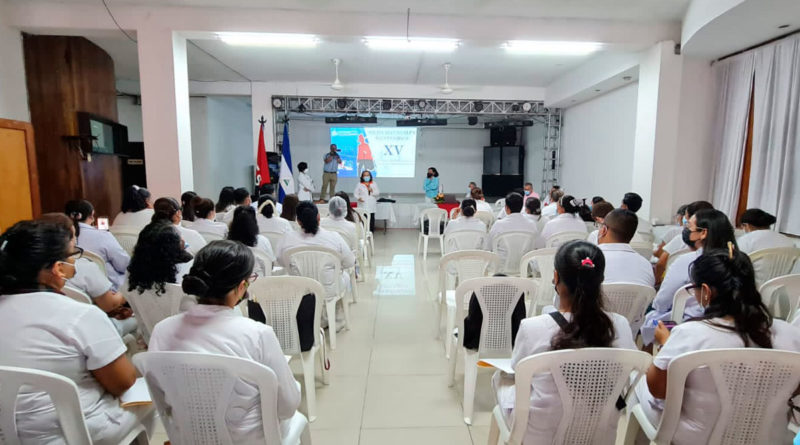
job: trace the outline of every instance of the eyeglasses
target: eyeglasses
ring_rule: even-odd
[[[67,254],[67,259],[77,260],[81,258],[83,258],[82,257],[84,253],[84,249],[79,247],[76,247],[76,251],[68,255]]]
[[[693,285],[685,287],[686,291],[692,296],[696,296],[698,289],[702,289],[702,284],[693,284]]]
[[[257,280],[259,274],[255,273],[250,276],[246,278],[247,283],[250,284]]]

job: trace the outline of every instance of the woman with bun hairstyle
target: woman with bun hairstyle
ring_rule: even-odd
[[[216,213],[213,200],[197,196],[192,199],[189,207],[194,213],[194,218],[190,228],[200,233],[212,233],[226,238],[228,231],[228,226],[221,222],[216,222]]]
[[[124,191],[121,208],[121,212],[117,214],[113,220],[112,227],[124,227],[130,229],[140,230],[150,222],[154,211],[150,192],[145,188],[136,185],[132,185]]]
[[[512,354],[512,366],[532,355],[549,351],[585,348],[611,348],[636,349],[628,321],[621,315],[605,311],[603,307],[602,284],[604,280],[605,260],[603,253],[598,247],[585,241],[571,241],[561,246],[556,253],[553,281],[558,298],[558,308],[552,312],[522,320],[517,333]],[[532,382],[531,405],[527,431],[522,443],[529,444],[552,443],[562,414],[561,400],[554,380],[550,374],[535,375]],[[508,413],[513,410],[515,399],[513,381],[497,372],[493,379],[499,406]],[[611,417],[609,424],[597,425],[597,443],[614,443],[617,429],[618,417]]]
[[[108,278],[111,282],[114,290],[120,289],[124,281],[125,272],[130,262],[130,257],[111,233],[105,230],[99,230],[94,226],[95,220],[95,213],[93,205],[87,200],[71,200],[65,206],[65,214],[71,218],[74,223],[78,246],[100,256],[105,262],[105,267]]]
[[[183,277],[188,271],[192,264],[193,257],[185,248],[185,244],[176,227],[170,222],[159,220],[151,223],[142,230],[137,241],[128,270],[127,291],[131,292],[136,291],[142,293],[148,290],[155,289],[156,295],[165,292],[165,283],[171,283],[180,284]]]
[[[742,215],[740,221],[741,227],[746,233],[738,238],[737,242],[741,251],[745,253],[750,254],[756,251],[769,248],[794,247],[794,241],[783,234],[769,229],[776,221],[776,217],[760,209],[748,209]]]
[[[747,255],[736,248],[734,242],[728,242],[726,248],[708,249],[690,265],[691,286],[689,290],[697,304],[705,310],[701,315],[676,326],[670,331],[660,321],[655,332],[655,339],[662,347],[648,370],[646,381],[642,380],[636,388],[636,396],[651,422],[658,424],[666,395],[669,364],[677,357],[687,352],[726,348],[763,348],[800,352],[800,329],[772,317],[757,291],[753,266]],[[721,411],[721,404],[711,372],[701,367],[689,373],[685,386],[680,420],[672,443],[677,445],[708,443],[713,426]],[[787,427],[789,408],[767,420],[771,437],[766,444],[792,443]]]
[[[76,247],[69,221],[65,224],[47,221],[24,221],[16,224],[0,236],[0,365],[27,368],[56,373],[75,383],[82,413],[92,442],[98,444],[118,444],[135,425],[141,422],[150,434],[154,426],[154,410],[152,406],[142,406],[129,409],[121,407],[118,398],[136,382],[136,371],[126,355],[126,348],[120,336],[105,313],[95,305],[78,302],[61,294],[65,283],[76,276],[76,263],[83,251]],[[65,443],[57,414],[49,395],[24,385],[16,400],[16,434],[22,443]]]
[[[276,335],[271,327],[241,316],[234,307],[247,297],[247,288],[256,277],[253,273],[254,257],[250,249],[239,242],[227,240],[218,240],[210,243],[199,251],[190,270],[182,281],[183,292],[196,297],[198,303],[184,312],[161,321],[154,327],[149,345],[149,351],[167,351],[196,352],[227,355],[251,360],[269,367],[275,373],[278,382],[277,399],[277,413],[282,423],[291,421],[300,403],[300,389],[286,361]],[[258,388],[246,382],[240,380],[234,386],[226,416],[226,423],[234,443],[263,443],[263,429]]]
[[[565,232],[583,232],[588,234],[585,222],[579,214],[583,205],[582,201],[579,200],[570,195],[563,195],[557,203],[557,216],[546,223],[537,242],[537,247],[541,248],[545,247],[547,240],[554,235]]]
[[[458,231],[469,230],[474,230],[486,233],[487,229],[486,225],[479,219],[474,217],[477,211],[477,205],[475,200],[471,199],[464,199],[460,205],[459,214],[457,218],[450,221],[447,225],[444,232],[445,235]]]

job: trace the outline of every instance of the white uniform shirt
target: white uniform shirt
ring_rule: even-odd
[[[154,210],[151,208],[146,208],[136,212],[126,212],[128,213],[121,212],[117,214],[113,221],[112,227],[120,227],[133,228],[141,231],[144,227],[150,223],[154,214]]]
[[[494,213],[493,209],[490,204],[489,204],[484,200],[476,200],[476,211],[480,212],[481,211],[489,212],[490,213]]]
[[[506,217],[501,220],[496,221],[492,227],[487,238],[487,249],[492,249],[493,247],[494,240],[501,234],[509,232],[527,232],[531,233],[535,236],[538,235],[538,230],[537,223],[531,220],[521,213],[513,213],[511,214],[507,214]]]
[[[179,224],[175,226],[178,230],[183,240],[186,245],[186,250],[194,256],[208,243],[206,241],[198,231],[184,227]]]
[[[75,263],[76,272],[73,278],[67,280],[67,285],[71,286],[84,292],[92,299],[97,298],[103,295],[107,292],[112,289],[112,284],[106,276],[95,263],[85,258],[80,258]]]
[[[711,433],[711,429],[721,410],[720,402],[709,369],[698,369],[689,373],[686,380],[680,420],[673,441],[677,445],[707,443]],[[745,348],[744,343],[739,335],[731,330],[714,326],[705,321],[692,321],[677,325],[673,328],[667,341],[653,361],[653,365],[662,370],[666,370],[673,359],[684,353],[709,349],[732,348]],[[773,349],[800,352],[800,329],[774,318],[771,328]],[[786,443],[786,417],[783,411],[772,419],[773,426],[767,429],[771,432],[771,439],[767,442],[773,444]],[[643,378],[636,390],[637,396],[642,404],[648,404],[646,411],[651,410],[658,412],[662,409],[663,400],[655,399],[649,392]],[[731,322],[721,318],[716,318],[709,321],[722,325],[733,326]]]
[[[119,288],[124,281],[126,271],[130,261],[130,256],[121,246],[114,236],[110,232],[98,229],[85,223],[79,223],[80,231],[77,241],[77,245],[82,248],[98,255],[105,261],[105,267],[108,278],[112,283],[115,290]]]
[[[598,246],[603,252],[605,259],[604,283],[633,283],[653,287],[655,283],[654,273],[651,263],[646,259],[635,251],[629,244],[617,243],[603,243]]]
[[[186,312],[172,316],[158,323],[153,330],[149,345],[149,351],[177,351],[219,354],[248,359],[269,367],[276,375],[278,384],[277,401],[278,418],[283,419],[291,418],[299,405],[301,395],[291,370],[286,361],[276,335],[271,327],[236,314],[231,307],[199,304],[189,308]],[[255,386],[240,380],[235,385],[226,416],[226,423],[230,429],[234,443],[254,443],[255,439],[263,436],[262,418],[258,391]]]
[[[104,367],[126,353],[126,348],[116,330],[105,313],[95,306],[78,302],[60,294],[43,291],[38,292],[0,296],[0,365],[30,368],[52,372],[68,378],[77,385],[79,399],[90,435],[95,443],[119,435],[112,425],[129,424],[135,421],[137,415],[120,407],[119,401],[106,391],[90,372]],[[17,429],[23,443],[63,443],[59,422],[54,407],[45,393],[28,391],[24,387],[17,399]],[[46,310],[32,310],[36,308],[46,308]]]
[[[527,430],[523,442],[527,444],[544,444],[552,442],[559,422],[562,416],[562,406],[555,382],[550,374],[535,375],[532,381],[531,404]],[[545,314],[522,320],[516,338],[512,356],[512,367],[521,360],[535,354],[551,351],[551,340],[562,330],[549,314]],[[607,312],[613,323],[615,335],[610,347],[635,350],[637,349],[632,336],[628,321],[619,314]],[[618,417],[613,417],[608,425],[597,425],[599,437],[603,438],[597,443],[613,443],[616,436]],[[499,388],[498,399],[501,408],[508,410],[514,409],[515,397],[514,387],[509,385]],[[564,318],[569,321],[571,317],[571,313],[563,313]]]
[[[475,217],[467,217],[462,214],[457,218],[450,221],[447,225],[444,232],[445,235],[458,231],[471,230],[480,231],[486,234],[486,225],[479,219]]]
[[[297,194],[299,201],[313,200],[312,194],[315,190],[312,178],[308,174],[304,172],[300,172],[297,177],[298,186],[297,189]]]
[[[680,238],[682,235],[683,225],[670,225],[664,233],[662,240],[663,242],[668,243],[677,237]]]
[[[558,213],[557,210],[557,204],[553,203],[548,205],[547,205],[542,208],[542,216],[546,216],[552,218],[556,217]]]
[[[658,292],[652,304],[653,310],[647,313],[640,331],[645,345],[652,343],[654,338],[654,330],[659,320],[668,320],[671,316],[672,304],[675,293],[682,287],[690,283],[689,267],[702,253],[702,248],[681,256],[674,261],[667,270]],[[689,298],[684,309],[684,320],[693,317],[702,315],[704,311],[694,298]]]
[[[358,241],[356,227],[354,223],[347,220],[344,217],[338,218],[332,217],[321,218],[320,227],[327,229],[334,229],[342,231],[346,233],[356,245]]]
[[[540,248],[545,246],[548,239],[554,235],[566,232],[580,232],[587,233],[586,223],[576,214],[562,213],[547,222],[542,231],[538,246]]]
[[[371,195],[365,183],[359,183],[354,190],[354,197],[358,204],[364,208],[368,213],[375,213],[377,205],[377,198],[380,192],[376,182],[372,181],[371,186],[372,192]],[[358,200],[364,200],[362,202]]]
[[[794,247],[795,245],[792,239],[776,231],[768,230],[755,230],[740,236],[737,240],[737,244],[740,250],[748,254],[764,249],[771,248]]]
[[[260,233],[267,232],[284,233],[293,230],[289,221],[280,217],[278,213],[273,213],[272,218],[267,218],[259,213],[256,218]]]
[[[303,246],[318,246],[330,248],[336,251],[341,256],[341,265],[342,269],[353,267],[355,263],[355,258],[354,254],[343,238],[337,233],[326,230],[323,228],[319,228],[317,234],[310,234],[300,231],[290,231],[286,233],[283,239],[279,242],[276,253],[278,263],[288,270],[289,268],[289,259],[285,253],[290,249]],[[328,295],[333,295],[333,290],[334,280],[342,277],[333,277],[333,268],[323,272],[321,283],[326,289]],[[346,275],[343,269],[342,274]]]
[[[223,223],[204,218],[197,218],[187,227],[200,233],[209,233],[216,234],[224,238],[227,236],[228,230],[228,226]]]
[[[597,229],[588,234],[587,241],[595,245],[599,245],[599,239],[598,241],[599,235],[599,229]]]
[[[681,232],[671,240],[663,247],[663,251],[664,251],[671,255],[681,250],[690,248],[683,242],[682,234],[683,228],[681,228]]]

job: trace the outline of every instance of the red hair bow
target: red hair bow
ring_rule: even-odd
[[[581,261],[581,266],[584,267],[594,268],[595,266],[592,260],[588,257],[587,257]]]

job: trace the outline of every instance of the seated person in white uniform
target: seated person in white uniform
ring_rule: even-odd
[[[122,201],[121,212],[116,215],[112,223],[113,228],[125,227],[123,228],[139,231],[151,221],[153,212],[150,192],[144,188],[133,185],[125,190]]]
[[[182,224],[184,224],[188,227],[190,227],[195,218],[195,214],[192,205],[192,200],[198,196],[194,191],[187,191],[181,194],[180,202],[182,214],[183,219]]]
[[[35,369],[58,374],[74,381],[89,434],[94,444],[119,444],[133,427],[142,422],[150,435],[154,427],[155,411],[151,405],[128,409],[122,408],[117,398],[134,384],[137,372],[126,355],[126,347],[106,314],[96,306],[75,301],[61,294],[66,281],[75,275],[74,261],[81,255],[70,229],[61,224],[39,221],[22,221],[9,228],[0,238],[0,365]],[[23,385],[16,402],[16,433],[22,443],[65,443],[56,411],[48,395]]]
[[[493,213],[493,209],[491,205],[485,201],[485,198],[481,188],[476,186],[472,190],[471,195],[472,199],[476,201],[476,210],[479,212],[486,212]]]
[[[641,329],[642,339],[645,345],[652,343],[655,329],[659,320],[668,320],[672,318],[672,305],[674,294],[681,288],[691,283],[690,270],[692,263],[707,249],[726,249],[730,242],[736,247],[733,228],[724,212],[712,209],[705,209],[695,212],[682,234],[683,241],[694,251],[676,259],[667,271],[664,279],[652,304],[652,311],[648,312]],[[703,308],[698,305],[696,301],[690,299],[686,303],[683,320],[703,315]]]
[[[624,195],[620,208],[632,211],[633,213],[637,213],[641,209],[643,201],[640,195],[633,192],[629,192]],[[652,224],[644,218],[639,218],[639,223],[637,233],[652,234]]]
[[[214,203],[210,199],[197,196],[193,199],[190,205],[195,214],[195,218],[189,228],[196,231],[202,235],[202,233],[209,233],[217,235],[223,238],[227,236],[228,228],[226,224],[216,221],[216,213],[214,209]]]
[[[529,220],[533,221],[537,224],[537,228],[542,229],[546,221],[541,214],[541,203],[538,197],[528,197],[524,202],[524,207],[525,209],[524,214]]]
[[[279,233],[284,233],[293,229],[288,220],[281,218],[276,210],[276,206],[271,197],[263,195],[259,198],[259,211],[256,217],[260,233],[268,232]]]
[[[776,221],[776,217],[760,209],[748,209],[743,214],[741,218],[741,225],[746,233],[738,238],[737,242],[741,251],[750,254],[759,250],[773,248],[794,247],[795,245],[792,239],[776,231],[770,230],[770,228]]]
[[[546,223],[539,239],[537,247],[541,248],[545,247],[548,239],[557,234],[567,232],[580,232],[587,233],[586,224],[579,215],[581,203],[571,195],[565,195],[555,204],[550,204],[557,206],[558,215]]]
[[[704,310],[699,318],[675,326],[671,332],[660,322],[655,334],[656,341],[663,345],[647,372],[647,378],[640,381],[635,394],[651,422],[658,425],[667,391],[668,367],[674,358],[688,352],[725,348],[764,348],[800,352],[800,329],[781,320],[774,319],[764,305],[756,288],[754,272],[749,258],[731,244],[727,249],[709,249],[695,261],[691,269],[691,291],[695,300]],[[708,443],[714,423],[720,414],[722,408],[710,370],[700,368],[690,372],[686,380],[680,419],[672,443],[678,445]],[[787,428],[790,408],[786,408],[765,421],[770,422],[770,444],[791,443],[792,435]]]
[[[602,202],[594,203],[592,207],[591,212],[593,218],[595,222],[595,226],[599,227],[603,224],[605,216],[609,213],[615,209],[612,204],[604,201]],[[599,228],[589,234],[587,240],[593,244],[598,245]]]
[[[354,250],[358,245],[358,241],[356,227],[355,223],[351,222],[346,219],[348,212],[348,204],[344,199],[337,195],[332,198],[328,203],[329,211],[329,216],[321,219],[320,227],[330,230],[334,229],[345,233],[349,240],[349,244]]]
[[[675,224],[667,226],[661,241],[653,254],[656,258],[660,258],[666,245],[676,238],[680,238],[684,226],[683,222],[688,205],[681,205],[677,210],[674,216],[674,222]]]
[[[299,202],[297,195],[293,194],[285,195],[282,205],[282,211],[280,217],[287,221],[290,225],[293,231],[299,231],[300,227],[297,221],[297,209]]]
[[[476,201],[470,198],[462,201],[459,208],[459,215],[456,219],[450,220],[445,229],[444,236],[454,232],[468,230],[479,231],[485,233],[487,232],[486,225],[479,219],[474,217],[477,212],[477,206]]]
[[[234,190],[234,202],[235,206],[224,215],[222,222],[229,226],[234,217],[233,212],[236,207],[243,206],[251,206],[252,201],[249,192],[244,188],[238,188]]]
[[[149,351],[174,351],[219,354],[247,359],[269,367],[277,378],[277,412],[283,432],[297,414],[301,396],[299,387],[285,359],[277,337],[270,326],[240,316],[234,308],[242,300],[247,298],[247,289],[253,278],[254,257],[251,251],[240,243],[220,239],[211,243],[199,252],[191,269],[182,284],[183,291],[197,298],[198,304],[191,307],[185,312],[170,317],[158,323],[153,330],[149,345]],[[232,389],[229,405],[225,416],[226,424],[234,443],[257,443],[264,440],[260,398],[257,387],[244,381],[238,381]]]
[[[686,244],[682,236],[674,238],[664,246],[655,267],[655,272],[657,283],[660,283],[664,277],[666,269],[666,265],[670,256],[679,251],[689,248]],[[713,209],[713,205],[706,201],[696,201],[686,206],[683,222],[682,235],[692,216],[698,211],[704,209]]]
[[[534,237],[534,245],[536,242],[536,237],[538,233],[537,223],[531,220],[521,213],[523,205],[523,198],[521,194],[514,192],[507,194],[505,200],[505,209],[506,217],[500,220],[496,221],[489,232],[487,239],[486,250],[494,250],[494,242],[500,234],[511,232],[524,232],[531,233]],[[497,252],[503,259],[505,252],[501,244]]]
[[[235,208],[234,188],[230,186],[226,186],[221,189],[218,200],[215,206],[216,218],[217,221],[221,222],[227,213],[231,211]]]
[[[256,256],[256,260],[255,273],[262,277],[270,275],[272,270],[272,264],[275,260],[275,256],[268,239],[259,233],[258,226],[256,221],[255,210],[250,206],[239,206],[233,211],[234,217],[231,223],[227,239],[240,242],[254,251],[266,256],[266,260],[260,256]]]
[[[544,203],[544,206],[542,210],[542,216],[548,218],[553,218],[558,215],[557,208],[557,204],[565,194],[563,190],[562,191],[558,185],[554,185]]]
[[[165,221],[155,221],[144,228],[140,234],[128,269],[127,292],[137,292],[141,294],[152,289],[157,294],[165,292],[165,284],[169,283],[180,284],[184,276],[189,270],[192,264],[193,257],[186,249],[180,234],[173,224]]]
[[[531,355],[556,350],[598,347],[636,349],[627,320],[621,315],[603,311],[601,285],[604,279],[605,260],[602,251],[596,246],[584,241],[571,241],[561,246],[556,255],[553,281],[559,298],[559,310],[523,320],[518,331],[512,354],[512,366]],[[523,440],[524,444],[547,444],[553,442],[557,427],[562,415],[562,407],[558,390],[551,375],[541,374],[533,377],[528,427]],[[493,385],[497,391],[498,404],[509,418],[515,402],[515,390],[512,380],[497,372],[493,378]],[[597,425],[598,443],[614,443],[617,430],[618,416],[613,416],[609,424]]]
[[[92,225],[95,220],[95,212],[91,202],[84,200],[72,200],[65,205],[65,212],[74,222],[78,246],[99,256],[105,261],[106,274],[111,282],[114,290],[118,290],[124,281],[126,269],[130,261],[130,257],[111,233],[105,230],[99,230]]]
[[[636,228],[639,221],[635,213],[624,209],[616,209],[606,215],[604,221],[599,230],[598,242],[600,248],[603,252],[606,260],[605,275],[605,283],[630,283],[653,287],[655,283],[653,268],[649,261],[635,251],[629,244],[636,233]]]
[[[347,214],[345,217],[346,220],[355,224],[363,224],[363,222],[360,214],[353,209],[349,196],[345,191],[339,191],[334,195],[341,198],[345,201],[347,210]]]
[[[154,210],[153,221],[166,221],[172,223],[178,231],[183,239],[186,250],[193,255],[206,245],[205,239],[195,230],[181,226],[182,214],[179,204],[175,199],[166,197],[157,199],[154,205]]]

